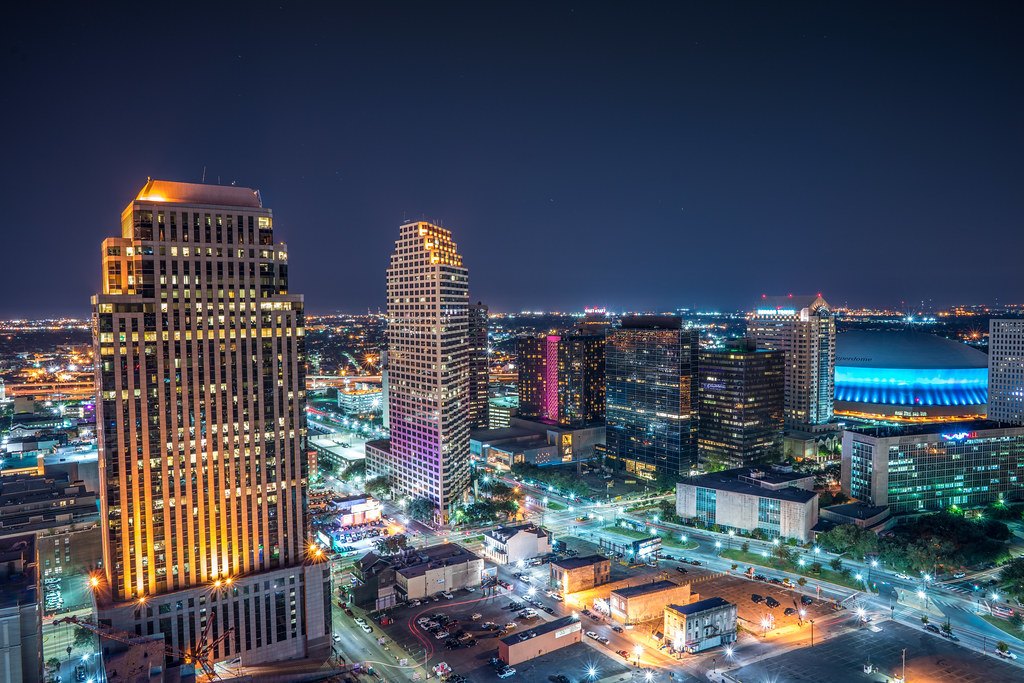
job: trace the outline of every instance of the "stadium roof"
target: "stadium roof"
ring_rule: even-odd
[[[836,350],[836,365],[846,367],[909,369],[945,369],[988,368],[988,358],[986,354],[964,343],[927,333],[907,330],[895,331],[857,331],[845,332],[837,335]]]

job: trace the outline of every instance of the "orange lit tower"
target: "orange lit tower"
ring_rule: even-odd
[[[213,638],[231,628],[233,635],[214,651],[214,659],[241,657],[244,664],[298,657],[327,642],[323,597],[330,584],[325,571],[306,562],[305,358],[303,296],[288,293],[288,254],[284,243],[274,244],[272,214],[253,189],[150,180],[122,213],[121,236],[104,239],[102,293],[93,297],[105,584],[100,616],[123,630],[141,634],[164,633],[172,647],[187,650],[214,619]]]

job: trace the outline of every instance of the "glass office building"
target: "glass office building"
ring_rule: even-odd
[[[697,331],[682,329],[680,318],[669,316],[632,316],[623,318],[620,327],[609,331],[606,349],[606,381],[607,407],[606,458],[608,463],[640,478],[653,480],[661,476],[686,476],[696,463],[696,379],[698,340]]]
[[[574,334],[565,336],[554,335],[520,338],[517,344],[519,407],[519,416],[526,419],[545,421],[565,426],[579,426],[603,422],[605,410],[605,337],[596,335]]]
[[[843,492],[863,502],[878,506],[889,506],[893,514],[944,510],[953,505],[965,508],[983,506],[1000,500],[1015,501],[1024,500],[1024,427],[981,420],[972,422],[938,425],[869,427],[846,430],[843,436],[842,467]]]

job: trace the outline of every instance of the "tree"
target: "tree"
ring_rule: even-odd
[[[839,571],[843,568],[843,564],[841,558],[833,558],[829,564],[831,568],[835,571]]]
[[[793,552],[792,548],[785,544],[780,544],[774,547],[773,551],[773,555],[784,562],[790,562],[793,556]]]
[[[366,465],[365,460],[361,460],[351,463],[340,471],[339,476],[342,480],[348,482],[358,477],[365,477],[366,473]]]
[[[999,575],[999,580],[1006,588],[1006,590],[1019,598],[1024,597],[1024,556],[1020,556],[1005,564],[1002,568]]]
[[[52,671],[56,671],[60,669],[61,664],[59,658],[53,657],[46,661],[45,665],[48,670]]]
[[[745,541],[741,544],[741,551],[744,553],[748,553],[750,550],[750,546],[749,542]]]
[[[366,481],[363,487],[365,492],[372,495],[381,496],[390,494],[392,489],[389,479],[384,475],[380,475]]]
[[[74,647],[78,647],[87,648],[92,646],[94,637],[91,631],[81,626],[77,626],[74,631],[73,642]]]
[[[929,618],[926,616],[922,616],[921,619],[922,624],[927,625],[929,622]]]
[[[948,619],[945,623],[943,623],[941,627],[942,631],[948,635],[952,635],[952,628],[950,623]]]
[[[378,537],[375,541],[375,546],[378,552],[383,555],[393,555],[405,549],[407,545],[407,537],[403,534],[394,534],[392,535]]]
[[[820,574],[823,568],[822,562],[814,561],[809,566],[809,571],[815,574]]]
[[[1005,654],[1009,651],[1009,645],[1003,641],[999,641],[995,644],[998,651]]]
[[[806,578],[802,576],[798,578],[797,582],[801,587],[805,586],[808,582]]]
[[[423,522],[428,522],[433,520],[436,509],[435,504],[430,499],[423,497],[418,497],[410,501],[407,507],[407,512],[412,519]]]
[[[1024,615],[1019,611],[1014,611],[1009,618],[1009,621],[1011,625],[1019,629],[1024,625]]]
[[[829,551],[837,553],[848,553],[854,557],[861,557],[878,552],[878,537],[874,532],[863,529],[853,524],[843,524],[819,535],[817,539],[818,545]]]

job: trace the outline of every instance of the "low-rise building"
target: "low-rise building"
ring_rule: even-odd
[[[350,590],[354,603],[361,608],[372,611],[385,609],[395,606],[397,599],[396,588],[396,571],[392,559],[371,551],[355,562],[353,566],[353,572],[357,580]]]
[[[348,415],[357,415],[383,412],[382,386],[363,382],[352,385],[347,384],[337,389],[337,401],[339,410]]]
[[[498,655],[501,660],[512,666],[555,651],[572,644],[581,642],[582,626],[578,618],[570,616],[553,620],[502,638],[498,644]]]
[[[395,560],[396,588],[400,599],[420,599],[443,592],[481,585],[484,560],[460,545],[449,543],[400,554]]]
[[[677,651],[696,653],[714,647],[731,643],[736,640],[737,628],[737,606],[718,596],[683,605],[671,604],[665,607],[663,633],[669,644]]]
[[[550,585],[558,590],[563,596],[580,591],[590,589],[609,582],[610,578],[610,560],[606,557],[597,554],[588,556],[562,559],[550,562]]]
[[[814,475],[794,473],[783,468],[739,468],[689,478],[677,484],[676,509],[680,517],[698,520],[707,525],[748,532],[757,529],[771,537],[793,538],[806,543],[813,539],[813,527],[818,523],[818,495],[813,489]]]
[[[610,593],[609,606],[612,618],[625,624],[634,624],[663,617],[664,606],[668,604],[689,604],[691,596],[690,584],[679,584],[666,580],[659,580],[652,583],[617,589]]]
[[[500,564],[506,564],[515,563],[552,552],[552,541],[550,533],[540,527],[528,523],[509,526],[502,526],[483,532],[483,554],[491,560]]]
[[[595,459],[595,446],[605,442],[605,428],[603,424],[567,426],[545,420],[533,420],[511,417],[509,426],[504,428],[475,430],[470,433],[470,453],[476,458],[498,469],[507,470],[517,464],[529,464],[539,466],[564,464]]]

